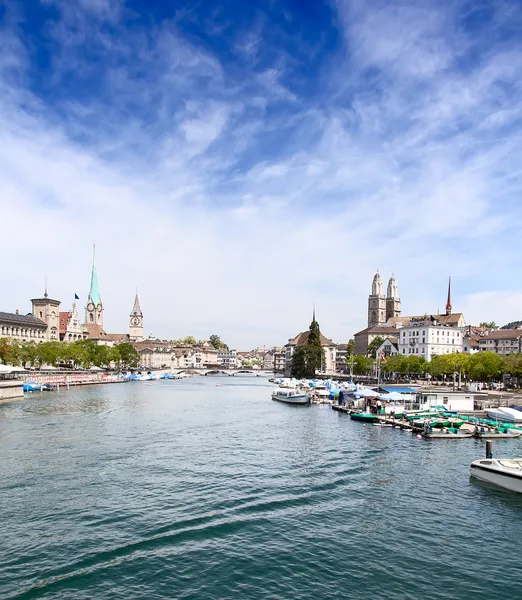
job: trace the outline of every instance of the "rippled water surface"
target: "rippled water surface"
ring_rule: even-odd
[[[34,395],[0,407],[1,458],[0,463],[0,598],[245,599],[305,599],[522,598],[520,567],[522,540],[522,497],[469,481],[468,463],[484,454],[483,444],[474,440],[419,440],[406,432],[356,423],[324,406],[294,407],[270,401],[271,385],[261,378],[198,378],[183,381],[138,382],[83,388],[57,394]],[[522,455],[522,443],[514,440],[496,443],[496,455]]]

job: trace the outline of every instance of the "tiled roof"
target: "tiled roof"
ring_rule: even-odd
[[[35,327],[47,328],[47,324],[42,320],[38,318],[31,314],[26,315],[22,315],[14,313],[0,312],[0,322],[10,325],[37,326]]]
[[[59,330],[61,334],[62,334],[66,333],[69,321],[72,315],[72,313],[67,311],[63,312],[59,311]]]
[[[109,340],[107,333],[103,329],[100,325],[96,324],[86,324],[89,339]]]
[[[482,337],[480,341],[490,340],[511,339],[517,339],[522,337],[522,330],[512,329],[502,330],[492,331],[486,335]]]
[[[369,327],[354,334],[356,336],[367,334],[376,334],[384,336],[390,335],[397,334],[397,328],[390,326],[376,326],[374,327]]]
[[[470,337],[464,339],[464,343],[468,345],[468,347],[473,348],[478,348],[479,346],[479,341]]]
[[[310,335],[310,331],[300,332],[296,337],[289,339],[288,345],[294,345],[298,346],[306,344]],[[328,346],[335,345],[332,340],[328,339],[321,332],[320,337],[322,347],[323,346]]]

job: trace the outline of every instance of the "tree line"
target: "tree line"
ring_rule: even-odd
[[[70,368],[88,368],[95,366],[102,368],[123,368],[136,367],[139,362],[140,355],[130,343],[124,343],[111,347],[103,345],[97,345],[93,340],[85,340],[68,343],[54,341],[37,344],[33,342],[20,341],[4,338],[0,340],[0,363],[26,368],[40,368],[45,365],[56,366],[62,366]]]
[[[381,371],[385,373],[393,373],[409,376],[422,376],[427,374],[436,379],[443,379],[454,374],[460,375],[463,379],[470,379],[474,381],[489,381],[501,379],[506,374],[516,378],[518,387],[522,376],[522,354],[499,355],[493,352],[479,352],[474,354],[460,353],[433,356],[430,361],[426,361],[424,357],[415,355],[404,356],[399,354],[386,357],[380,364]],[[353,356],[353,373],[357,375],[369,374],[374,371],[377,360],[363,355]],[[348,356],[347,361],[348,365],[352,365],[352,356]]]

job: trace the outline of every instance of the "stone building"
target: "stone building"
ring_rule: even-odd
[[[321,371],[323,373],[336,373],[336,356],[337,346],[332,340],[327,338],[321,333],[320,336],[321,344],[324,354],[324,362]],[[291,362],[293,354],[298,346],[306,345],[310,334],[310,330],[302,332],[293,338],[289,339],[288,343],[284,346],[285,352],[285,375],[289,377],[291,370]],[[315,310],[314,312],[313,320],[315,321]]]
[[[39,319],[44,321],[47,326],[44,341],[59,341],[60,320],[59,315],[60,301],[51,299],[48,296],[46,288],[43,298],[32,299],[32,314]]]
[[[0,338],[5,338],[13,340],[40,343],[46,341],[47,331],[47,324],[41,319],[31,314],[21,316],[17,310],[16,313],[0,312]]]
[[[393,273],[388,283],[386,297],[384,293],[383,283],[378,269],[372,283],[372,292],[368,298],[368,328],[386,325],[387,320],[400,316],[401,312],[401,303],[399,295],[398,285]]]
[[[136,294],[134,304],[130,316],[129,336],[130,340],[136,342],[144,340],[143,327],[143,316],[140,305],[138,297],[138,293],[136,289]]]
[[[68,312],[59,312],[59,335],[61,341],[72,342],[87,339],[88,335],[87,327],[81,323],[75,300],[72,306],[72,310]]]

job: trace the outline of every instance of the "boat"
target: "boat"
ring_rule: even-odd
[[[279,389],[272,392],[272,400],[276,400],[284,403],[302,405],[310,403],[310,398],[308,394],[294,389]]]
[[[480,439],[504,439],[517,438],[522,436],[522,431],[514,431],[513,429],[505,428],[500,427],[492,429],[482,427],[480,428],[476,428],[473,434],[474,437]]]
[[[420,434],[423,437],[427,439],[460,439],[469,438],[473,437],[473,432],[463,431],[456,428],[445,428],[440,430],[434,431],[427,428],[427,429]]]
[[[470,476],[480,480],[485,481],[514,492],[522,493],[522,458],[510,459],[490,459],[476,460],[470,464]]]
[[[522,424],[522,412],[516,410],[508,407],[501,407],[493,409],[487,409],[486,412],[489,417],[498,421],[503,421],[511,423],[518,423]]]
[[[359,412],[361,413],[351,413],[350,416],[352,420],[360,421],[362,422],[373,423],[378,422],[378,416],[372,413],[363,412]]]

